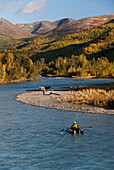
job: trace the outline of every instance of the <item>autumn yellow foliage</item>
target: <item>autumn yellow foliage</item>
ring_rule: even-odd
[[[105,107],[111,106],[110,107],[114,108],[114,90],[111,90],[107,91],[103,89],[84,89],[81,91],[82,90],[76,91],[69,91],[64,98],[63,98],[58,102],[62,101],[60,102],[70,102],[75,104],[90,105]]]

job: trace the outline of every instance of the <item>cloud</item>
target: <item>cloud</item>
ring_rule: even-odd
[[[23,1],[24,0],[18,0],[15,2],[7,2],[3,0],[0,0],[0,4],[2,8],[6,11],[13,13],[15,11],[22,5]],[[12,0],[12,1],[13,1],[14,0]]]
[[[20,11],[20,13],[25,14],[30,14],[34,12],[39,10],[45,6],[45,2],[48,0],[32,0],[25,8]]]
[[[14,1],[14,3],[10,3],[6,5],[7,9],[10,11],[16,10],[20,4],[20,0],[19,1],[15,3]]]

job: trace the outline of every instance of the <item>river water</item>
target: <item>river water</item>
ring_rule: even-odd
[[[96,169],[101,170],[109,170],[114,169],[114,116],[112,115],[81,113],[37,107],[21,103],[14,100],[15,95],[26,92],[26,90],[31,89],[36,89],[39,85],[41,86],[45,85],[46,86],[59,87],[63,87],[79,85],[94,84],[99,84],[113,82],[114,80],[110,79],[86,80],[71,80],[60,78],[61,79],[51,78],[41,78],[41,81],[35,82],[28,82],[8,84],[1,84],[0,87],[0,170],[52,170],[92,170]],[[75,136],[68,134],[64,133],[60,133],[60,129],[68,127],[72,124],[76,117],[78,123],[84,130],[84,135],[80,134]],[[88,126],[92,126],[91,128],[87,128]]]

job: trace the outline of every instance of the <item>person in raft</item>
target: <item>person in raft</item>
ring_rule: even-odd
[[[69,128],[72,130],[74,130],[78,129],[78,126],[76,122],[74,122],[72,126]]]

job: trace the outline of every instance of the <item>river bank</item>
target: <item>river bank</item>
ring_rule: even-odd
[[[31,81],[36,81],[32,78],[28,78],[30,79],[26,78],[23,77],[17,80],[0,80],[0,84],[4,84],[13,83],[17,83]]]
[[[114,110],[112,109],[105,108],[92,106],[88,105],[84,105],[75,104],[68,102],[59,102],[61,98],[64,98],[68,92],[67,89],[63,91],[62,92],[62,88],[59,92],[59,90],[53,92],[49,90],[47,90],[44,96],[42,91],[36,91],[27,93],[19,94],[15,97],[15,101],[16,99],[17,101],[32,105],[42,107],[54,109],[64,110],[80,112],[90,113],[107,114],[114,114]]]

